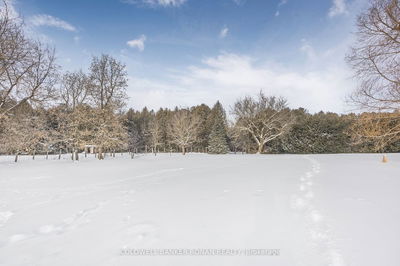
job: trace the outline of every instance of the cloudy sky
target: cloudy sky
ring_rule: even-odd
[[[145,106],[156,109],[160,107],[189,106],[203,103],[212,104],[219,99],[228,110],[238,96],[253,95],[262,90],[269,95],[280,95],[287,98],[291,107],[304,107],[311,112],[325,111],[346,112],[352,109],[344,101],[355,86],[351,71],[343,60],[354,38],[352,34],[357,14],[365,8],[368,0],[103,0],[74,0],[62,1],[40,0],[12,0],[12,6],[24,19],[30,34],[56,47],[58,62],[65,70],[87,69],[92,55],[107,53],[126,63],[129,76],[129,106],[139,110]]]

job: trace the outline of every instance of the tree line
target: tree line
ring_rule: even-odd
[[[359,152],[396,152],[400,151],[399,87],[400,81],[393,62],[397,57],[393,47],[400,48],[398,23],[384,35],[371,28],[381,24],[387,26],[400,14],[396,0],[376,0],[370,9],[359,17],[360,38],[347,58],[357,73],[361,86],[353,95],[354,101],[370,108],[362,114],[308,113],[304,108],[290,109],[285,98],[262,93],[238,99],[228,111],[229,117],[219,101],[211,107],[205,104],[186,108],[147,110],[126,110],[128,81],[126,65],[109,55],[93,56],[88,69],[64,73],[56,63],[54,48],[26,36],[22,19],[11,17],[5,1],[0,17],[0,154],[14,154],[17,162],[19,154],[54,154],[71,153],[72,160],[79,160],[80,152],[94,151],[98,159],[104,159],[105,153],[130,152],[131,156],[139,152],[201,152],[220,154],[231,152],[262,153],[336,153]],[[385,44],[380,38],[389,38]],[[377,34],[368,39],[368,34]],[[380,47],[387,44],[390,48]],[[388,50],[392,53],[382,53]]]

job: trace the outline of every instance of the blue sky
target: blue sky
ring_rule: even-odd
[[[106,0],[101,1],[89,0],[52,1],[48,0],[12,0],[12,5],[16,12],[23,16],[29,33],[56,47],[58,62],[65,70],[87,69],[92,55],[107,53],[126,63],[129,76],[129,106],[139,109],[145,106],[156,109],[160,107],[189,106],[202,103],[212,104],[219,99],[228,109],[238,97],[255,94],[261,90],[270,95],[281,95],[287,98],[291,107],[304,107],[312,112],[323,111],[347,112],[352,108],[345,104],[345,97],[356,87],[351,72],[343,60],[352,42],[356,15],[367,5],[367,0]]]

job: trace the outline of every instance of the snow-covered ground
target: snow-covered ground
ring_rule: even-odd
[[[380,155],[228,155],[216,156],[200,154],[178,155],[160,154],[156,155],[139,155],[132,160],[126,155],[99,161],[91,155],[75,163],[66,157],[61,160],[37,157],[35,161],[22,157],[16,165],[10,157],[0,157],[0,265],[191,265],[263,265],[312,266],[375,265],[400,266],[400,154],[391,154],[389,163],[382,164]],[[128,256],[123,251],[134,249],[175,249],[279,249],[279,256]]]

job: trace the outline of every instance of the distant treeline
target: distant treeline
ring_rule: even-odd
[[[86,147],[95,146],[100,159],[104,152],[185,152],[225,153],[229,152],[264,153],[346,153],[371,152],[400,152],[400,145],[399,141],[387,142],[378,148],[374,139],[361,140],[354,130],[354,125],[361,115],[352,114],[344,115],[323,112],[312,114],[301,108],[293,110],[286,108],[267,115],[257,122],[257,114],[249,114],[250,123],[243,117],[235,117],[235,121],[228,122],[222,105],[218,101],[212,108],[204,104],[189,108],[161,109],[155,111],[145,108],[140,111],[130,109],[126,112],[113,112],[108,109],[101,109],[84,104],[77,106],[72,110],[62,105],[49,108],[33,108],[26,103],[13,111],[12,116],[2,119],[0,130],[0,154],[35,154],[75,152],[84,152]],[[266,138],[272,138],[260,146],[256,135],[250,132],[262,133],[265,124],[270,128],[264,131]],[[284,113],[285,121],[267,121],[278,117],[279,112]],[[256,125],[249,130],[241,125],[247,123]],[[288,123],[287,127],[283,128],[283,123]],[[371,116],[378,115],[373,113],[367,113]],[[266,108],[264,112],[271,111]]]
[[[37,40],[32,40],[24,30],[23,20],[13,16],[7,7],[7,2],[3,1],[3,8],[0,16],[0,154],[15,154],[16,162],[19,154],[58,153],[72,152],[72,159],[79,159],[78,154],[83,151],[95,152],[98,159],[103,159],[105,152],[129,151],[132,155],[136,152],[166,152],[179,151],[184,154],[189,151],[222,154],[230,152],[265,153],[336,153],[359,152],[399,152],[400,120],[398,102],[398,81],[394,82],[391,87],[384,85],[381,91],[391,90],[385,94],[380,93],[378,105],[372,105],[370,101],[364,101],[365,105],[375,107],[380,112],[372,113],[341,115],[330,113],[309,114],[305,109],[289,109],[285,99],[273,96],[267,96],[261,91],[258,96],[248,96],[237,100],[229,110],[233,121],[227,121],[226,112],[218,101],[212,108],[204,104],[188,108],[162,109],[156,111],[145,109],[139,111],[130,109],[126,112],[128,76],[125,65],[109,55],[93,56],[90,66],[86,71],[64,72],[56,63],[55,50]],[[367,91],[361,91],[359,95],[371,97],[377,82]],[[392,74],[392,68],[388,68]]]

